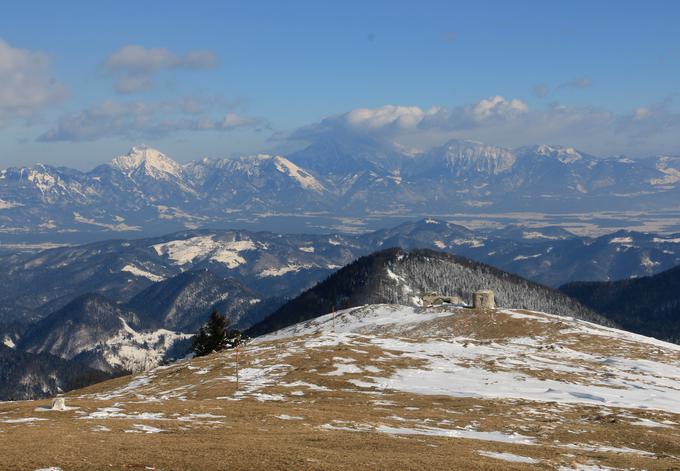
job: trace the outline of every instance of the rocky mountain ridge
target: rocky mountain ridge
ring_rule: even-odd
[[[538,145],[511,150],[472,141],[454,141],[419,154],[410,153],[399,147],[367,138],[313,142],[307,148],[285,155],[255,155],[229,159],[200,159],[181,166],[156,149],[136,145],[130,152],[88,172],[39,164],[27,167],[0,170],[0,233],[54,235],[66,233],[144,233],[202,227],[257,216],[266,218],[296,214],[341,217],[378,217],[382,214],[448,214],[458,211],[561,211],[567,202],[572,211],[659,209],[673,207],[680,193],[680,157],[665,155],[639,159],[595,157],[569,147]]]

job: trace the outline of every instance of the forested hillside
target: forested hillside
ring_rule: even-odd
[[[16,350],[0,344],[0,401],[8,400],[35,399],[47,396],[53,396],[61,392],[83,387],[110,378],[109,374],[89,368],[83,365],[48,354],[33,354]]]
[[[653,276],[609,282],[584,282],[570,283],[562,286],[561,290],[620,325],[624,329],[680,344],[680,266]]]
[[[360,258],[283,306],[262,322],[249,330],[252,335],[268,332],[336,310],[367,304],[386,303],[408,305],[420,305],[422,293],[433,291],[446,295],[456,295],[470,303],[473,290],[492,289],[495,293],[497,304],[502,307],[528,309],[553,313],[606,324],[609,322],[572,299],[557,291],[489,266],[465,258],[431,250],[414,250],[409,252],[398,248],[392,248]]]

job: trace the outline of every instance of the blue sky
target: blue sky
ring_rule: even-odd
[[[41,162],[89,168],[127,150],[135,142],[156,146],[181,162],[203,156],[224,157],[251,152],[285,150],[302,143],[289,136],[315,138],[324,133],[347,132],[366,133],[423,149],[453,138],[471,138],[508,147],[541,142],[574,146],[596,154],[680,154],[680,54],[680,2],[546,2],[354,1],[230,2],[26,2],[5,4],[0,22],[0,167]]]

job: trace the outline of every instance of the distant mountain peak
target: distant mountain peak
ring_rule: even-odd
[[[144,172],[152,176],[158,176],[159,174],[169,174],[179,178],[182,172],[182,166],[174,161],[158,150],[144,145],[134,145],[127,154],[119,156],[113,159],[109,165],[129,175],[137,172],[143,169]]]
[[[576,149],[570,146],[567,147],[559,145],[550,145],[542,144],[534,147],[535,153],[542,156],[551,157],[555,157],[561,162],[566,164],[575,162],[582,159],[584,157]]]

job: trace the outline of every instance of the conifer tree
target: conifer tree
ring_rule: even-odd
[[[196,356],[202,356],[228,348],[232,348],[239,344],[241,340],[241,332],[235,329],[230,329],[227,317],[220,314],[217,310],[213,310],[206,324],[200,328],[194,337],[192,343],[192,348]]]

